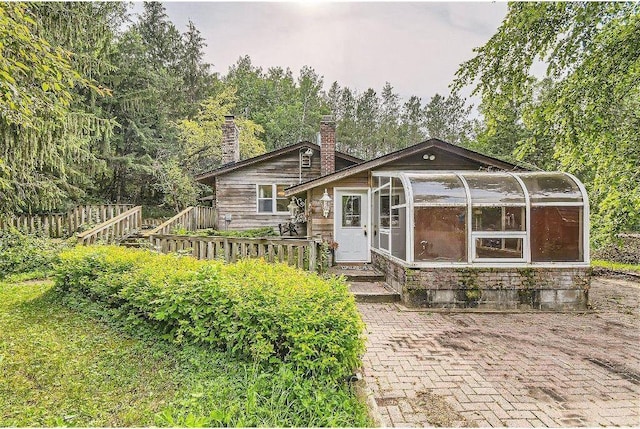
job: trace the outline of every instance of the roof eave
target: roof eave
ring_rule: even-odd
[[[208,172],[202,173],[194,177],[194,180],[199,181],[218,176],[256,163],[265,161],[309,145],[313,146],[319,150],[319,146],[317,144],[307,141],[303,141],[298,143],[281,148],[250,158],[231,164],[226,164]],[[335,151],[336,156],[351,162],[362,163],[363,160],[345,153]]]

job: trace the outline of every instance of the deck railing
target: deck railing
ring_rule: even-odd
[[[14,216],[4,219],[0,219],[0,230],[2,230],[14,227],[26,233],[32,234],[36,233],[45,235],[51,238],[60,238],[71,235],[76,232],[81,225],[88,223],[102,223],[132,208],[133,204],[105,204],[103,205],[78,205],[64,213],[26,214]]]
[[[93,228],[77,235],[79,244],[86,245],[94,244],[98,242],[112,243],[122,239],[136,232],[141,228],[142,222],[142,206],[137,206],[124,212],[113,218],[108,220]]]
[[[283,262],[301,269],[312,271],[317,271],[320,241],[314,239],[264,238],[209,237],[152,234],[150,240],[155,249],[163,253],[180,252],[185,252],[198,259],[220,259],[230,263],[246,258],[262,258],[269,262]]]
[[[147,231],[144,235],[149,236],[156,234],[169,234],[173,233],[175,229],[183,228],[189,231],[194,231],[198,229],[211,228],[215,228],[216,218],[216,211],[214,207],[190,206],[170,219],[160,225],[151,231]]]

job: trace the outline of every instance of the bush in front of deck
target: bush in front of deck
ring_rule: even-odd
[[[208,345],[241,358],[272,366],[286,365],[306,375],[325,377],[335,380],[348,376],[360,365],[360,357],[364,350],[363,325],[353,300],[343,280],[322,278],[314,274],[305,273],[282,264],[270,264],[260,260],[245,260],[229,265],[218,261],[202,261],[187,257],[157,254],[150,251],[110,246],[90,246],[71,249],[61,254],[56,276],[56,288],[60,291],[101,303],[114,316],[131,328],[152,327],[153,331],[172,341]]]
[[[10,275],[20,274],[29,272],[33,273],[35,277],[45,277],[52,269],[56,258],[61,249],[67,246],[66,242],[32,234],[24,233],[17,229],[13,228],[0,231],[0,280]]]

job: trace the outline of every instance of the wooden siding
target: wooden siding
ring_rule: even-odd
[[[325,187],[323,186],[308,191],[307,195],[311,200],[310,221],[308,227],[309,231],[309,235],[318,238],[325,240],[333,240],[333,233],[335,201],[328,218],[323,217],[319,201],[323,194]],[[370,174],[367,172],[363,172],[329,184],[326,186],[327,192],[333,200],[334,196],[333,192],[334,187],[343,188],[347,188],[351,187],[356,188],[370,187]]]
[[[257,212],[256,189],[256,184],[278,184],[292,186],[300,182],[299,155],[297,151],[284,154],[278,158],[269,160],[218,176],[216,180],[216,206],[218,214],[218,228],[224,230],[226,224],[224,219],[227,214],[231,215],[232,219],[227,228],[234,230],[269,226],[277,230],[279,223],[286,223],[289,219],[289,214],[265,214]],[[311,167],[302,169],[302,182],[320,176],[320,160],[319,151],[315,150],[311,162]],[[305,236],[304,230],[298,233]],[[304,192],[301,197],[305,197]]]

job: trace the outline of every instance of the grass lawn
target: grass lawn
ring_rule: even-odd
[[[130,337],[100,320],[98,316],[67,307],[59,302],[49,281],[29,281],[18,283],[0,283],[0,414],[0,426],[328,426],[370,426],[364,405],[357,401],[347,386],[338,390],[315,385],[311,381],[297,379],[291,372],[265,373],[250,364],[234,360],[223,354],[196,347],[188,347]]]
[[[614,262],[610,261],[600,260],[592,260],[591,265],[594,267],[603,268],[618,271],[624,271],[636,273],[640,273],[640,264],[627,264]]]

